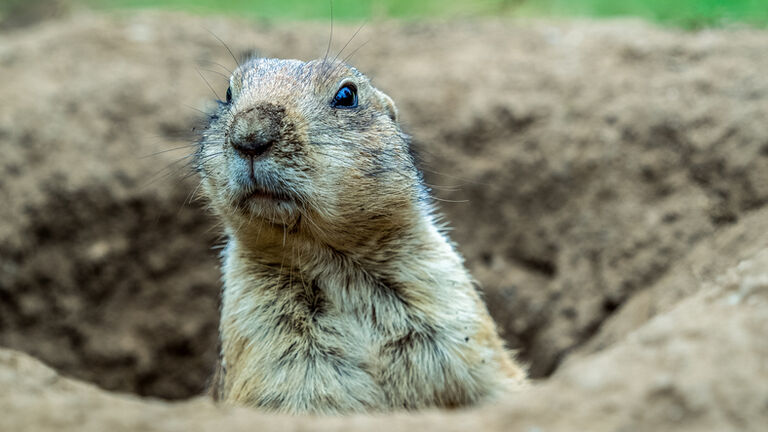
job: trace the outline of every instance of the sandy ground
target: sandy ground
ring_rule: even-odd
[[[685,33],[659,29],[635,22],[481,22],[371,24],[346,48],[354,63],[397,102],[405,126],[423,155],[426,178],[453,228],[452,235],[484,289],[491,313],[539,381],[530,393],[478,411],[350,420],[372,430],[433,425],[449,431],[474,423],[493,430],[511,426],[583,430],[660,430],[674,426],[690,430],[757,430],[768,421],[768,297],[768,75],[768,32],[744,30]],[[65,375],[94,383],[104,389],[179,400],[200,394],[212,369],[215,349],[219,279],[215,246],[221,242],[217,228],[193,193],[198,182],[185,165],[201,114],[213,96],[197,69],[223,97],[226,70],[235,63],[211,32],[227,42],[235,53],[307,59],[324,55],[328,34],[327,25],[279,25],[156,14],[111,17],[80,14],[0,34],[0,345],[31,354]],[[216,408],[202,400],[173,404],[111,394],[63,378],[23,354],[0,350],[0,389],[0,411],[19,413],[0,420],[0,430],[101,430],[115,411],[123,413],[116,430],[203,430],[206,424],[237,429],[248,424],[293,431],[310,423]],[[334,49],[340,50],[356,28],[336,26]],[[349,424],[331,419],[316,426],[340,430]]]

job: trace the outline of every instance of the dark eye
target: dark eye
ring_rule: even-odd
[[[232,91],[231,86],[227,88],[226,95],[226,101],[228,104],[231,103],[232,99]]]
[[[346,84],[339,89],[334,97],[331,105],[335,108],[354,108],[358,106],[357,90],[355,86],[351,84]]]

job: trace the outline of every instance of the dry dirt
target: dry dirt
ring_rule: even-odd
[[[768,96],[768,32],[752,30],[678,32],[629,21],[589,22],[535,22],[487,20],[445,23],[371,23],[347,48],[353,62],[397,102],[406,128],[422,153],[426,177],[454,230],[452,235],[484,289],[489,308],[513,346],[540,380],[530,392],[479,410],[369,419],[294,420],[217,407],[202,399],[173,403],[114,394],[63,377],[16,350],[0,350],[0,413],[0,430],[238,430],[365,429],[389,431],[431,426],[438,430],[525,428],[529,430],[758,430],[768,422]],[[196,181],[186,166],[196,125],[212,95],[197,69],[220,95],[234,60],[211,33],[226,41],[235,53],[307,59],[324,55],[328,34],[327,24],[280,25],[164,14],[80,15],[0,32],[0,346],[29,353],[64,374],[112,390],[174,400],[199,395],[212,369],[215,348],[219,278],[217,259],[218,230],[194,196]],[[340,50],[356,28],[336,26],[334,48]]]

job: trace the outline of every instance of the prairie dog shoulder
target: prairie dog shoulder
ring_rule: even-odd
[[[508,354],[462,260],[436,222],[430,198],[411,154],[409,138],[400,130],[396,105],[360,72],[340,62],[254,59],[240,66],[231,78],[226,101],[221,103],[202,136],[197,157],[203,192],[215,214],[222,220],[229,241],[223,253],[224,283],[221,324],[221,371],[216,387],[220,400],[282,412],[324,414],[465,406],[493,399],[525,382],[525,372]]]

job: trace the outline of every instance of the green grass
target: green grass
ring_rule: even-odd
[[[535,14],[567,16],[594,17],[598,18],[624,16],[640,17],[652,21],[688,28],[696,28],[727,25],[738,23],[761,27],[768,25],[768,0],[542,0],[523,3],[519,10]]]
[[[739,23],[760,27],[768,27],[768,0],[473,0],[333,0],[333,14],[335,19],[342,21],[384,18],[407,18],[498,15],[517,16],[593,17],[597,18],[616,17],[639,17],[652,21],[685,28],[696,28],[727,25]],[[254,18],[327,20],[330,14],[330,0],[237,0],[227,1],[205,0],[83,0],[99,8],[115,9],[156,8],[180,10],[202,14],[227,14]]]
[[[331,0],[232,0],[228,1],[202,0],[85,0],[85,2],[99,8],[114,9],[131,9],[146,8],[180,10],[200,14],[225,14],[259,18],[278,19],[303,19],[328,20],[331,13]],[[333,0],[333,18],[342,21],[361,20],[371,18],[417,18],[421,17],[460,14],[478,15],[490,12],[489,8],[504,2],[499,0],[481,0],[482,6],[475,6],[470,2],[451,0]]]

